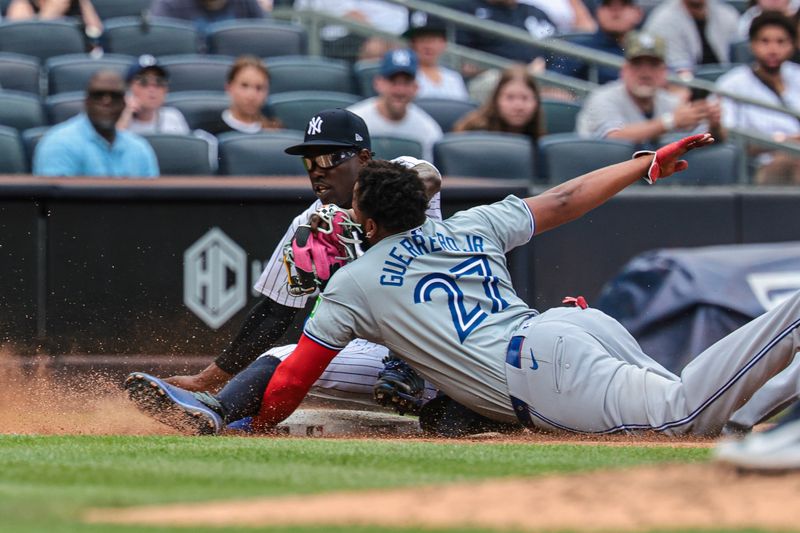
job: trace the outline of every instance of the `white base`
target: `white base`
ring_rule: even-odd
[[[421,433],[417,418],[379,412],[331,409],[299,409],[276,427],[278,433],[293,436],[320,437],[358,435],[372,434],[396,436],[401,435],[417,435]]]

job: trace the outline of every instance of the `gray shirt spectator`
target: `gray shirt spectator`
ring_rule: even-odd
[[[663,40],[654,36],[637,32],[631,32],[625,42],[626,60],[621,71],[621,80],[604,85],[591,93],[578,116],[576,128],[578,133],[585,136],[620,139],[640,143],[656,142],[661,135],[674,131],[690,131],[701,126],[719,130],[720,105],[703,100],[682,102],[665,89],[667,71],[664,61],[665,48]]]
[[[738,39],[738,25],[739,13],[735,8],[718,0],[666,0],[651,12],[644,26],[644,31],[664,38],[667,48],[666,63],[671,70],[693,70],[698,64],[717,63],[727,63],[731,60],[729,50],[731,43]]]

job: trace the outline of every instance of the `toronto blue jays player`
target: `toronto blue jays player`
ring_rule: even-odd
[[[371,246],[362,258],[337,272],[318,302],[295,352],[279,365],[266,390],[259,417],[261,423],[274,424],[290,413],[330,359],[355,336],[382,343],[407,360],[418,372],[457,401],[490,418],[501,421],[517,420],[532,427],[591,433],[654,430],[670,434],[716,435],[730,415],[772,376],[788,365],[800,347],[800,293],[728,336],[699,355],[677,377],[648,357],[620,324],[597,309],[555,308],[539,315],[513,293],[504,253],[527,242],[531,237],[573,219],[595,207],[644,175],[653,181],[686,167],[679,158],[688,150],[713,142],[709,135],[699,135],[663,147],[652,157],[639,158],[584,175],[538,196],[522,200],[515,197],[462,212],[443,222],[424,219],[424,196],[421,186],[409,190],[406,176],[386,164],[371,163],[357,180],[353,208]],[[385,216],[394,206],[385,205],[393,183],[409,214],[399,220]]]
[[[589,433],[653,430],[671,434],[714,435],[751,394],[788,365],[800,347],[800,293],[706,349],[678,375],[672,374],[642,352],[635,340],[619,323],[596,309],[556,308],[540,314],[515,295],[506,264],[505,253],[543,232],[580,217],[643,177],[652,183],[686,167],[680,156],[714,141],[708,134],[689,137],[633,160],[593,171],[526,200],[511,196],[502,201],[461,212],[443,222],[424,217],[427,201],[423,186],[407,169],[385,162],[369,162],[359,174],[354,191],[353,209],[370,247],[360,259],[338,270],[318,300],[295,350],[264,381],[263,401],[248,407],[257,411],[256,425],[271,426],[289,416],[335,356],[356,337],[384,345],[410,363],[423,377],[455,400],[483,416],[501,422],[520,422],[528,427]],[[185,397],[181,391],[153,384],[150,394],[164,396],[216,429],[229,420],[229,413],[244,414],[240,406]]]

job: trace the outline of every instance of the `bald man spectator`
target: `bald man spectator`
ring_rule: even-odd
[[[135,134],[118,130],[116,125],[125,107],[125,84],[121,76],[114,71],[100,70],[92,76],[87,87],[85,103],[86,112],[50,129],[39,142],[34,155],[33,174],[44,176],[81,176],[154,178],[160,174],[154,151],[145,139]]]
[[[666,64],[671,69],[677,71],[688,70],[693,71],[699,64],[730,63],[730,45],[738,39],[739,12],[732,6],[719,0],[666,0],[652,11],[645,22],[644,31],[659,36],[665,40],[667,48]]]

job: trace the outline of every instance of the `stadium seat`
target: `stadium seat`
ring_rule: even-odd
[[[701,150],[694,150],[686,154],[683,158],[688,162],[689,166],[687,170],[674,174],[659,184],[680,186],[681,185],[703,186],[716,185],[730,185],[738,183],[739,162],[740,152],[732,143],[722,143],[718,142]],[[680,139],[684,135],[671,135],[663,138],[662,143],[672,142]]]
[[[544,115],[544,131],[546,134],[565,133],[570,133],[575,131],[576,118],[581,109],[580,103],[555,100],[542,99],[542,111]]]
[[[269,98],[268,105],[274,116],[282,121],[286,129],[305,130],[309,120],[314,113],[329,108],[345,108],[359,101],[361,97],[356,95],[329,91],[294,91],[277,94]]]
[[[36,21],[0,22],[0,51],[17,53],[36,57],[43,61],[53,56],[58,55],[77,53],[85,53],[86,47],[83,34],[74,21],[64,20],[37,20]]]
[[[288,55],[305,55],[307,51],[307,35],[305,29],[298,25],[267,20],[245,19],[240,19],[229,21],[219,22],[209,26],[207,35],[208,53],[236,56],[247,54],[263,57],[268,57]]]
[[[45,100],[45,108],[48,120],[48,124],[53,125],[63,122],[83,112],[85,108],[85,101],[86,95],[85,91],[74,91],[48,96]]]
[[[359,92],[364,98],[376,96],[376,92],[373,86],[373,79],[380,69],[380,62],[372,60],[363,60],[355,63],[353,68],[355,77]]]
[[[745,40],[732,43],[730,46],[730,60],[735,63],[750,64],[754,59],[749,40]]]
[[[14,128],[6,126],[0,126],[0,174],[21,174],[29,172],[29,167],[28,162],[22,142],[18,131]]]
[[[282,92],[301,90],[318,90],[333,91],[353,94],[355,90],[353,74],[348,63],[344,61],[329,58],[302,56],[282,56],[265,59],[270,75],[270,93],[274,94]]]
[[[190,22],[174,19],[157,17],[145,19],[138,17],[123,17],[106,21],[103,37],[106,52],[136,56],[147,54],[158,56],[174,54],[195,54],[198,50],[198,35],[194,27]]]
[[[708,80],[706,81],[714,82],[721,76],[726,73],[731,69],[737,66],[736,64],[705,64],[703,65],[699,65],[694,72],[694,77],[698,79]]]
[[[9,52],[0,52],[0,87],[7,89],[29,93],[39,96],[41,91],[40,82],[40,62],[38,58]]]
[[[85,91],[89,80],[96,71],[106,69],[117,72],[124,78],[130,65],[135,61],[134,56],[106,54],[100,58],[93,58],[87,54],[71,54],[51,58],[46,61],[44,68],[47,77],[48,87],[48,94],[53,94],[76,91]]]
[[[634,144],[625,141],[602,139],[584,138],[572,133],[560,133],[562,134],[545,135],[539,139],[539,152],[541,159],[540,165],[542,177],[547,179],[550,184],[557,184],[601,167],[629,160],[635,150]]]
[[[389,160],[404,155],[419,158],[423,158],[423,150],[420,142],[412,139],[389,136],[371,136],[371,145],[377,159],[384,159]]]
[[[434,163],[444,176],[496,178],[531,181],[534,174],[534,151],[529,137],[523,135],[493,132],[462,132],[458,133],[448,133],[434,145]]]
[[[167,94],[166,105],[173,106],[180,110],[186,119],[191,129],[202,129],[213,134],[219,133],[224,126],[221,117],[222,112],[229,107],[229,98],[225,92],[213,91],[184,91]]]
[[[0,124],[14,128],[21,131],[28,128],[45,125],[46,121],[45,114],[38,96],[35,96],[29,93],[6,90],[0,91]]]
[[[187,54],[181,55],[166,56],[159,58],[159,62],[168,72],[170,81],[169,85],[170,91],[224,91],[228,72],[234,61],[234,57],[226,56]]]
[[[51,126],[40,126],[38,127],[30,128],[21,132],[21,138],[24,148],[29,168],[32,168],[33,157],[36,147],[41,139]]]
[[[149,134],[144,136],[154,149],[158,162],[161,176],[180,175],[200,176],[213,174],[209,158],[209,143],[206,139],[190,135],[160,134]]]
[[[285,147],[303,142],[303,135],[300,131],[281,130],[279,131],[248,134],[233,132],[224,133],[219,136],[219,175],[235,176],[307,176],[306,172],[300,157],[288,155],[284,151]]]
[[[478,108],[478,103],[474,101],[467,101],[442,98],[418,98],[413,102],[428,113],[439,125],[445,133],[451,131],[454,124],[465,115]]]
[[[101,19],[105,20],[113,18],[139,16],[150,9],[151,0],[92,0],[92,3]]]

